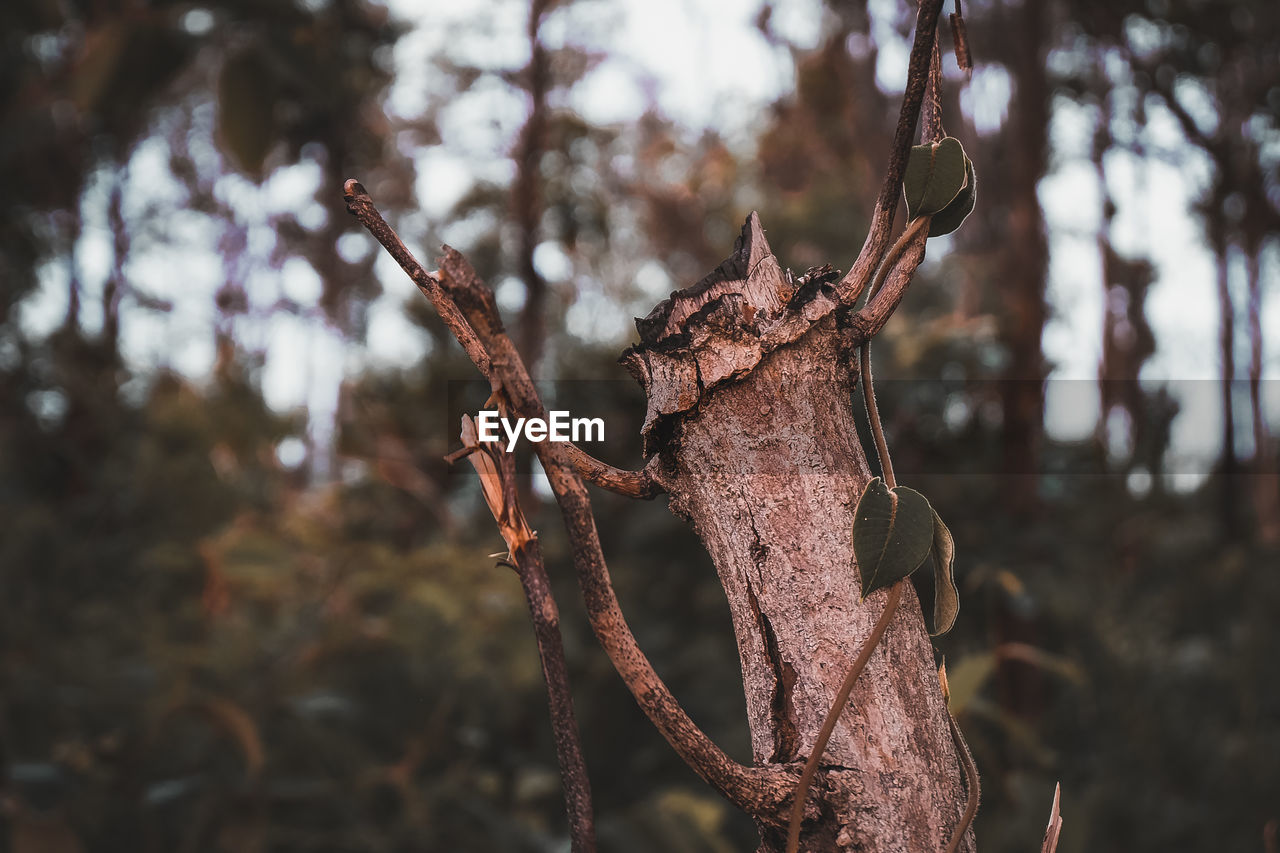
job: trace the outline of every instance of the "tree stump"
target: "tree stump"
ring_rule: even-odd
[[[854,508],[871,475],[853,418],[857,342],[842,324],[835,291],[820,270],[795,279],[778,264],[755,212],[747,219],[731,257],[698,284],[673,294],[637,325],[641,340],[622,359],[648,396],[643,433],[646,456],[656,455],[672,511],[691,522],[707,548],[729,601],[741,663],[755,764],[793,766],[805,760],[843,678],[884,606],[885,589],[862,601],[850,537]],[[918,599],[908,586],[897,614],[861,676],[826,751],[811,801],[819,803],[819,820],[806,820],[802,850],[942,851],[965,806],[965,788]],[[762,851],[781,851],[785,842],[785,826],[761,820]]]

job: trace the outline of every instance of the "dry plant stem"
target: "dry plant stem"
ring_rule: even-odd
[[[945,853],[957,853],[971,824],[976,816],[980,801],[980,783],[975,761],[954,716],[948,709],[948,721],[952,736],[957,746],[965,771],[967,794],[966,809],[953,832]]]
[[[557,607],[553,597],[538,541],[533,537],[512,553],[532,619],[547,692],[552,727],[565,797],[573,853],[594,853],[596,846],[590,783],[582,752],[578,728],[574,711]]]
[[[485,500],[507,545],[524,593],[534,627],[535,637],[547,691],[550,714],[565,798],[573,853],[594,853],[596,846],[590,783],[582,752],[579,730],[574,712],[558,612],[536,535],[528,524],[518,502],[514,456],[500,451],[497,445],[477,445],[474,424],[469,417],[464,417],[462,437],[469,461],[479,476]]]
[[[860,349],[860,365],[862,389],[870,427],[873,435],[885,483],[890,490],[896,487],[892,464],[874,393],[870,360],[870,339],[866,339]],[[884,262],[870,288],[867,308],[869,308],[884,285],[887,276],[914,241],[927,237],[931,217],[923,216],[912,221],[887,254]],[[911,272],[920,261],[916,260]]]
[[[564,443],[540,442],[533,445],[554,492],[566,526],[574,564],[590,622],[599,642],[645,714],[683,759],[699,775],[738,807],[755,816],[775,815],[792,786],[792,775],[778,769],[750,768],[733,761],[693,722],[643,654],[626,622],[613,591],[586,490]],[[543,410],[536,390],[500,319],[493,296],[462,255],[447,247],[441,260],[440,281],[448,297],[455,301],[490,356],[493,375],[514,414],[527,417]]]
[[[489,356],[455,303],[442,290],[437,275],[427,271],[408,249],[378,211],[363,185],[353,179],[345,182],[344,191],[348,209],[388,252],[435,307],[446,326],[458,341],[472,362],[493,386],[494,379]],[[580,475],[597,486],[629,497],[649,499],[662,491],[661,486],[646,473],[620,469],[597,460],[574,445],[568,444],[571,463]],[[546,412],[538,412],[537,416],[544,417]]]
[[[484,376],[488,377],[490,373],[489,358],[465,319],[452,301],[445,296],[436,277],[429,273],[413,255],[377,209],[363,185],[358,180],[350,179],[344,183],[344,196],[348,210],[389,253],[435,307],[445,325],[459,342],[468,356]]]
[[[876,202],[869,231],[856,261],[837,286],[841,303],[849,307],[855,304],[873,273],[879,267],[890,239],[907,158],[915,134],[918,118],[928,79],[942,0],[922,0],[918,9],[915,34],[908,69],[908,79],[891,148],[890,160]]]
[[[594,458],[572,443],[565,444],[572,467],[582,478],[608,491],[638,499],[651,499],[662,492],[662,487],[645,471],[631,471],[617,468]]]
[[[1055,853],[1057,847],[1062,825],[1062,820],[1060,812],[1060,783],[1055,785],[1055,791],[1049,820],[1042,843],[1041,853]],[[1275,821],[1271,821],[1266,828],[1270,831],[1268,839],[1264,833],[1264,846],[1267,853],[1275,853]]]
[[[575,568],[594,633],[641,708],[686,763],[738,807],[753,815],[775,815],[791,786],[791,775],[779,770],[746,767],[732,760],[691,720],[641,651],[621,612],[607,570],[586,491],[566,443],[541,442],[535,446],[559,504],[569,536]],[[433,275],[426,272],[380,215],[361,183],[350,179],[345,186],[348,209],[387,249],[433,303],[468,354],[512,412],[525,417],[540,416],[545,410],[534,386],[500,320],[493,296],[461,255],[446,246],[440,273]]]
[[[896,611],[902,595],[902,581],[891,588],[883,611],[846,676],[818,735],[797,786],[791,815],[786,853],[797,853],[805,800],[815,775],[823,752],[834,730],[840,711],[848,701],[858,677],[862,672],[886,630]]]

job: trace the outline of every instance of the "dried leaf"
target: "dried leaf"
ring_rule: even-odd
[[[954,540],[949,530],[935,511],[933,515],[934,527],[934,536],[930,554],[934,565],[934,629],[931,636],[939,636],[949,631],[954,624],[959,611],[959,599],[954,577]]]

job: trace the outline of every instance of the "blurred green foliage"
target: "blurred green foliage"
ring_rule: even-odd
[[[422,116],[392,117],[383,103],[404,28],[368,2],[59,3],[19,0],[0,12],[0,334],[0,851],[347,850],[545,851],[566,848],[559,782],[536,654],[516,578],[490,555],[502,549],[468,473],[444,466],[458,415],[484,397],[463,357],[416,293],[405,307],[429,348],[420,363],[351,375],[343,386],[332,447],[321,445],[306,412],[276,413],[263,401],[261,352],[241,321],[253,317],[247,211],[228,200],[229,178],[256,183],[299,161],[319,164],[320,225],[292,211],[272,213],[268,265],[304,257],[323,281],[314,307],[283,300],[267,310],[310,317],[360,343],[376,288],[373,259],[338,250],[352,228],[339,206],[341,179],[357,173],[394,214],[414,206],[409,148],[449,145],[447,110],[487,91],[523,92],[520,71],[482,62],[458,48],[485,19],[432,55]],[[900,477],[929,496],[954,533],[963,606],[954,631],[942,640],[957,708],[985,779],[978,835],[985,850],[1029,850],[1040,839],[1055,781],[1063,781],[1063,850],[1259,850],[1265,824],[1280,817],[1280,682],[1274,677],[1280,586],[1264,502],[1248,500],[1268,473],[1212,478],[1191,493],[1128,487],[1134,465],[1157,471],[1168,444],[1169,396],[1142,390],[1130,411],[1145,444],[1119,463],[1103,439],[1064,444],[1041,437],[1038,471],[1005,470],[999,382],[1008,353],[998,330],[1020,315],[991,280],[1001,266],[1019,139],[1008,126],[976,137],[951,93],[945,115],[984,175],[984,197],[940,266],[928,267],[878,345],[881,375],[927,380],[877,383]],[[677,126],[655,105],[633,126],[597,127],[562,104],[601,57],[568,44],[551,52],[554,101],[541,151],[542,239],[569,260],[570,272],[550,280],[547,392],[557,406],[607,419],[606,460],[636,467],[641,396],[613,362],[624,341],[571,333],[652,306],[654,276],[673,287],[696,280],[724,256],[747,209],[761,208],[775,251],[793,267],[846,262],[875,195],[897,100],[875,84],[876,47],[864,8],[831,3],[817,49],[794,51],[797,90],[761,118],[748,141]],[[1044,96],[1090,107],[1123,130],[1143,121],[1115,104],[1198,86],[1229,129],[1187,141],[1218,158],[1211,204],[1250,211],[1234,231],[1275,244],[1276,13],[1269,3],[1067,4],[1035,35],[1051,73]],[[555,513],[544,499],[533,513],[556,586],[604,851],[752,850],[755,831],[676,759],[621,686],[585,625]],[[697,721],[735,756],[749,755],[733,631],[714,571],[695,536],[662,505],[600,495],[596,514],[623,605],[644,648]],[[135,285],[126,258],[166,240],[166,224],[186,210],[206,214],[226,269],[204,336],[218,341],[214,372],[204,381],[133,363],[122,354],[119,320],[167,311]],[[434,222],[402,212],[405,235],[454,241],[518,312],[508,171],[477,167],[480,179]],[[77,278],[89,203],[106,191],[114,258],[94,324]],[[157,141],[183,193],[133,212],[120,199],[130,157]],[[66,319],[46,335],[26,327],[22,310],[53,266],[70,267]],[[1010,6],[975,3],[967,6],[976,60],[1020,68],[1002,53]],[[1038,507],[1010,507],[1012,478],[1032,478]],[[1241,494],[1240,527],[1220,523],[1223,489]],[[1104,70],[1119,55],[1135,73],[1123,86]],[[784,48],[765,8],[759,32]]]

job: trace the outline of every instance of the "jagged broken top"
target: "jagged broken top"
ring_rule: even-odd
[[[655,428],[694,409],[705,391],[745,375],[770,351],[799,337],[815,322],[833,311],[837,304],[834,290],[829,283],[835,276],[830,267],[817,268],[796,279],[781,268],[767,241],[757,212],[749,214],[729,258],[696,284],[672,294],[644,318],[635,321],[641,342],[625,351],[620,360],[644,387],[649,402],[642,431],[646,454],[653,452]]]

